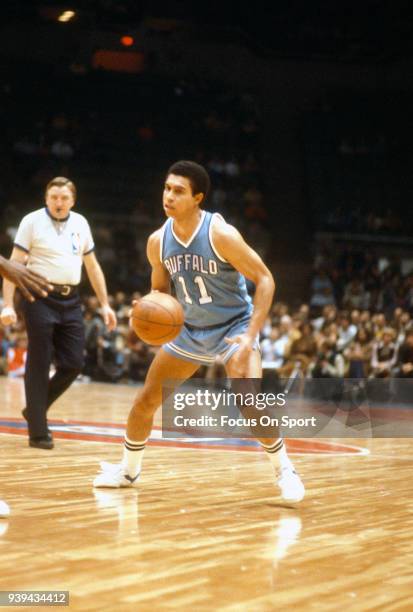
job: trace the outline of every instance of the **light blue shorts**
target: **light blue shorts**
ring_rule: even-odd
[[[230,344],[225,341],[226,336],[230,338],[246,332],[251,318],[251,314],[249,312],[239,318],[228,323],[207,328],[197,328],[185,325],[179,335],[173,341],[163,345],[163,349],[170,354],[183,360],[192,362],[197,364],[210,365],[214,363],[216,356],[220,356],[225,364],[230,358],[239,348],[239,344]]]

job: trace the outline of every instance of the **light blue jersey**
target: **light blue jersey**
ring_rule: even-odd
[[[234,321],[252,314],[252,306],[251,299],[247,292],[245,278],[230,264],[219,255],[214,247],[212,238],[211,225],[214,214],[202,210],[202,215],[198,226],[186,244],[176,236],[173,229],[173,219],[168,219],[164,226],[161,248],[161,260],[168,271],[174,284],[177,298],[184,308],[186,324],[203,330]]]

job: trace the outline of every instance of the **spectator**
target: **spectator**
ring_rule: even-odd
[[[371,377],[380,378],[389,378],[396,363],[397,355],[397,349],[395,343],[393,342],[394,336],[394,331],[390,328],[385,328],[382,333],[381,340],[376,340],[373,344],[371,362]]]
[[[85,364],[83,372],[86,376],[93,378],[98,378],[98,354],[99,338],[103,335],[105,327],[104,323],[99,311],[99,302],[95,296],[90,296],[86,302],[86,308],[84,312],[85,338]]]
[[[302,323],[299,328],[300,336],[293,341],[287,350],[285,362],[282,367],[278,370],[279,376],[284,377],[290,377],[293,370],[298,364],[303,375],[306,375],[308,370],[315,362],[317,354],[317,345],[313,335],[313,329],[311,323]]]
[[[395,316],[395,320],[392,326],[396,331],[397,335],[396,339],[396,343],[399,347],[404,341],[406,336],[407,331],[412,328],[412,322],[410,313],[402,310],[399,317]]]
[[[395,395],[398,400],[404,402],[411,403],[413,394],[411,381],[413,378],[413,329],[411,328],[406,331],[405,340],[399,348],[397,358],[397,365],[393,374],[398,377],[395,382]]]
[[[361,316],[360,310],[356,309],[353,309],[350,314],[350,318],[351,324],[355,325],[356,327],[359,326],[360,322],[360,318]]]
[[[325,268],[320,268],[318,272],[316,272],[311,285],[311,291],[310,306],[314,309],[318,310],[327,305],[335,305],[334,288],[331,280],[329,277]]]
[[[112,306],[117,316],[118,322],[127,322],[129,317],[128,316],[129,311],[131,307],[127,300],[125,292],[121,291],[117,291],[114,296],[113,304]]]
[[[355,337],[357,333],[357,329],[356,325],[350,322],[350,318],[346,312],[342,312],[339,319],[338,332],[337,348],[341,351],[348,347],[351,342]]]
[[[413,378],[413,328],[407,331],[405,339],[403,343],[400,347],[398,352],[397,363],[397,375],[401,378]]]
[[[312,321],[313,328],[317,330],[317,331],[321,330],[323,326],[332,322],[336,320],[337,314],[337,308],[333,305],[328,305],[323,307],[321,316],[318,317]]]
[[[255,185],[251,185],[244,193],[243,198],[245,205],[245,209],[251,208],[256,209],[261,209],[263,204],[263,195],[261,191]]]
[[[298,312],[303,322],[309,322],[309,318],[310,312],[309,305],[305,303],[302,303],[299,308]]]
[[[269,337],[265,338],[261,341],[261,348],[263,364],[263,368],[278,369],[284,364],[285,352],[288,340],[286,341],[280,340],[280,329],[275,325],[270,332]]]
[[[109,331],[105,328],[102,334],[98,337],[97,348],[97,379],[109,382],[119,382],[125,373],[125,358],[126,354],[125,347],[125,338],[120,329]]]
[[[231,179],[236,179],[239,177],[240,173],[240,168],[238,163],[235,157],[233,156],[225,163],[224,170],[226,175]]]
[[[280,324],[281,320],[281,319],[284,315],[288,315],[289,311],[289,308],[287,304],[283,302],[276,302],[273,307],[271,313],[273,324]]]
[[[25,335],[17,335],[16,340],[7,348],[7,372],[9,377],[15,378],[24,376],[27,356],[27,339]]]
[[[348,363],[348,377],[352,379],[365,379],[369,373],[372,351],[371,338],[365,328],[361,327],[357,332],[355,337],[344,351],[344,356]]]
[[[4,328],[0,327],[0,375],[7,374],[7,351],[10,344],[10,340]]]
[[[343,356],[337,348],[337,337],[333,334],[331,334],[321,347],[321,351],[318,353],[316,361],[313,368],[311,368],[311,373],[313,378],[344,378],[345,370],[345,361]]]
[[[374,337],[377,340],[381,340],[383,332],[386,327],[386,319],[383,313],[379,313],[375,314],[372,318],[373,329]]]
[[[67,142],[59,140],[53,143],[50,149],[51,154],[55,157],[62,159],[71,159],[74,155],[74,151],[72,146]]]
[[[353,279],[348,284],[345,289],[343,300],[343,307],[350,309],[368,309],[370,304],[370,296],[369,292],[365,291],[363,284],[359,279]]]

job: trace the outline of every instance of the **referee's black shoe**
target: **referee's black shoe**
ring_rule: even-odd
[[[50,450],[54,448],[53,438],[49,433],[47,436],[35,437],[30,437],[29,440],[29,446],[31,447]]]

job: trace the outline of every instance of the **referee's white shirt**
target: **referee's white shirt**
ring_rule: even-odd
[[[46,206],[45,207],[27,215],[22,219],[15,237],[14,246],[28,253],[27,268],[49,279],[51,283],[75,285],[79,284],[81,277],[82,257],[94,250],[94,242],[88,222],[83,216],[71,210],[66,221],[57,221],[52,218]]]

